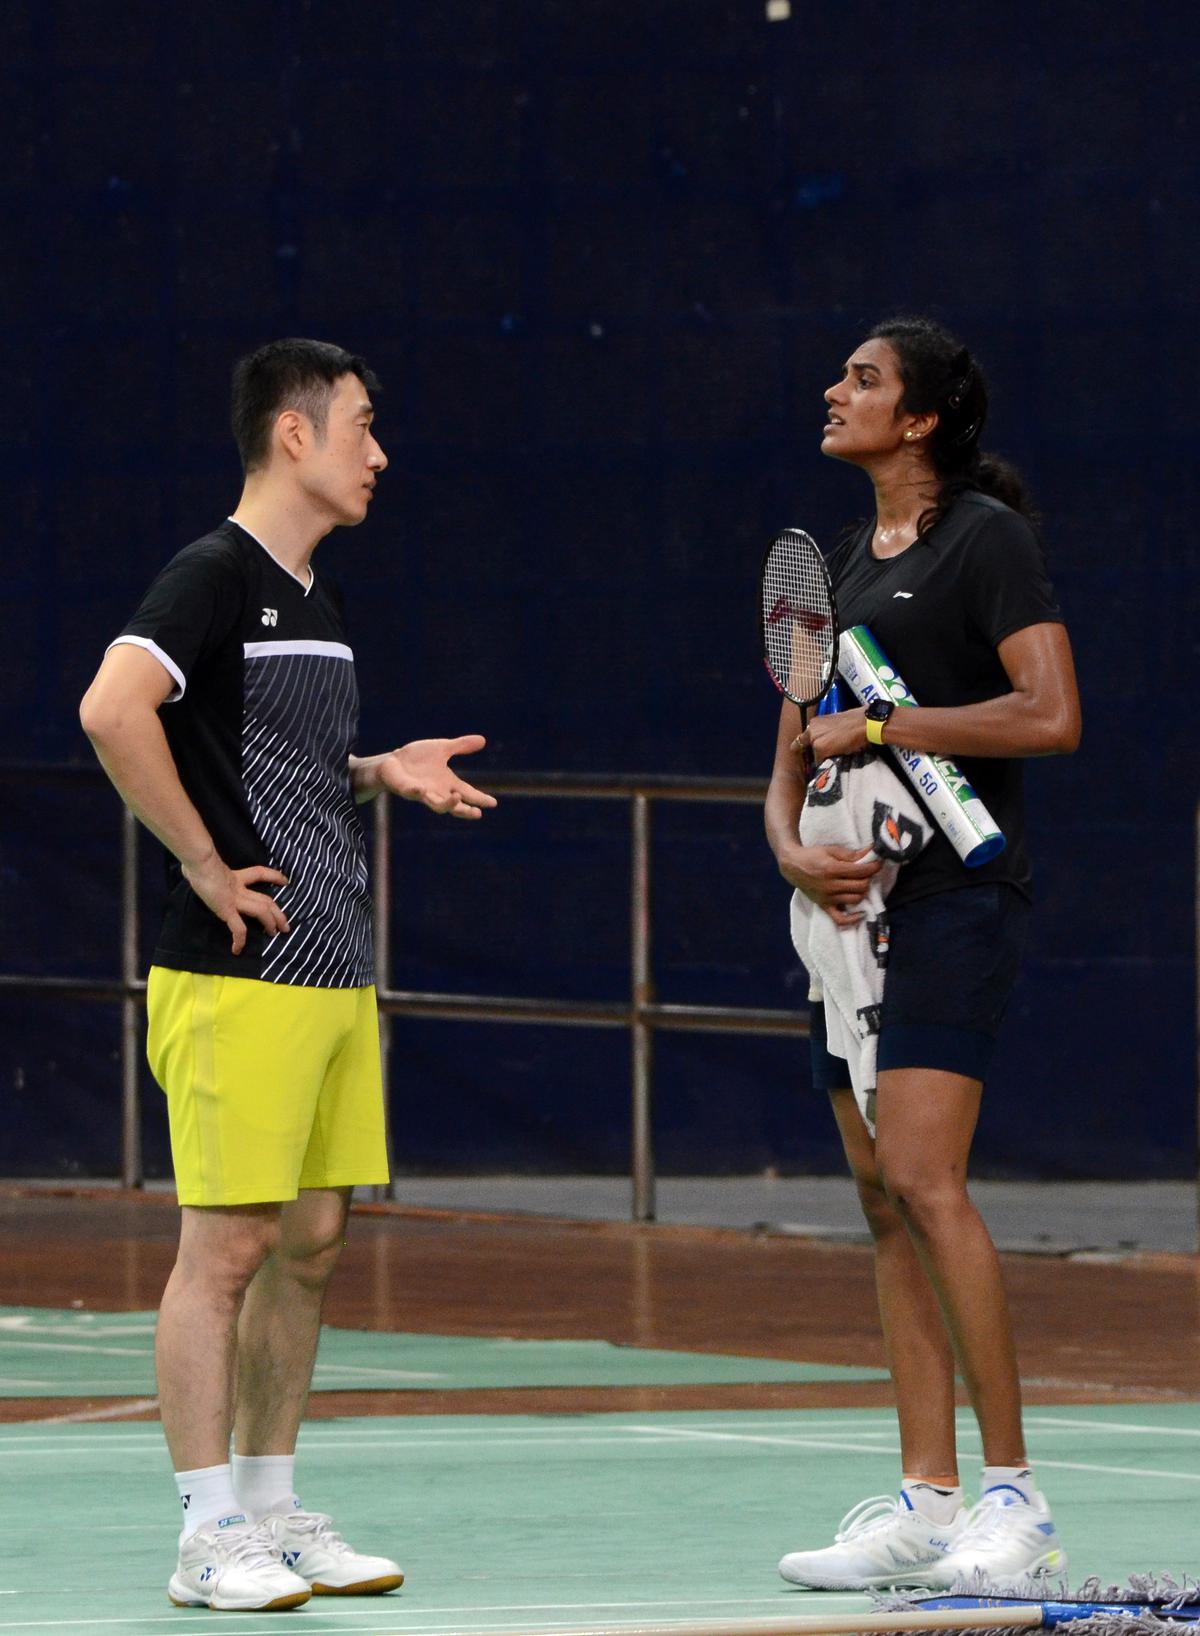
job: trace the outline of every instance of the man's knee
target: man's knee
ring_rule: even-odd
[[[336,1194],[302,1195],[296,1205],[284,1208],[281,1234],[276,1256],[291,1276],[306,1287],[319,1288],[327,1282],[335,1267],[345,1240],[348,1200]]]
[[[216,1297],[239,1301],[260,1267],[277,1245],[279,1236],[279,1213],[277,1207],[248,1208],[244,1210],[185,1207],[176,1268],[177,1275],[190,1282],[204,1284]]]

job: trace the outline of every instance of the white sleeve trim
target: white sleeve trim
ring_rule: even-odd
[[[153,640],[135,635],[125,634],[115,639],[109,646],[106,652],[119,645],[133,645],[141,648],[150,653],[165,669],[176,684],[174,689],[163,702],[168,703],[178,702],[183,697],[186,687],[186,678],[175,662]]]

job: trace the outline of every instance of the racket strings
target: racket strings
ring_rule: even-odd
[[[786,530],[775,539],[765,560],[762,577],[762,622],[765,659],[776,685],[795,702],[805,707],[821,698],[832,681],[836,664],[837,622],[827,572],[816,545],[809,536],[797,530]]]

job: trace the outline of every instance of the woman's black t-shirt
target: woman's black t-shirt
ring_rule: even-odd
[[[972,490],[958,498],[939,522],[898,556],[877,560],[870,551],[874,523],[867,523],[831,553],[829,562],[842,628],[866,624],[919,705],[949,707],[981,702],[1013,690],[996,650],[1006,637],[1033,624],[1063,621],[1038,537],[1026,519],[990,496]],[[1006,836],[1006,850],[985,865],[967,870],[939,829],[923,854],[902,870],[889,899],[891,906],[939,892],[984,883],[1007,882],[1029,897],[1031,877],[1025,830],[1021,760],[956,757],[958,763]],[[842,705],[854,703],[843,683]]]

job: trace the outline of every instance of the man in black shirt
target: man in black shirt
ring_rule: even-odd
[[[394,1561],[353,1551],[323,1514],[303,1510],[293,1488],[294,1448],[316,1353],[323,1293],[343,1239],[352,1187],[387,1180],[366,862],[357,804],[387,790],[453,816],[475,819],[496,802],[455,775],[449,758],[482,748],[482,736],[424,740],[363,760],[352,755],[359,708],[339,591],[310,562],[318,542],[336,526],[362,522],[387,461],[372,431],[374,377],[362,359],[322,342],[278,341],[240,361],[234,375],[233,424],[247,479],[234,516],[168,562],[109,649],[80,709],[82,722],[120,795],[169,851],[170,894],[148,984],[149,1058],[168,1100],[181,1223],[180,1252],[162,1301],[155,1349],[161,1410],[185,1521],[169,1595],[176,1604],[243,1610],[297,1606],[316,1593],[390,1591],[404,1578]]]

